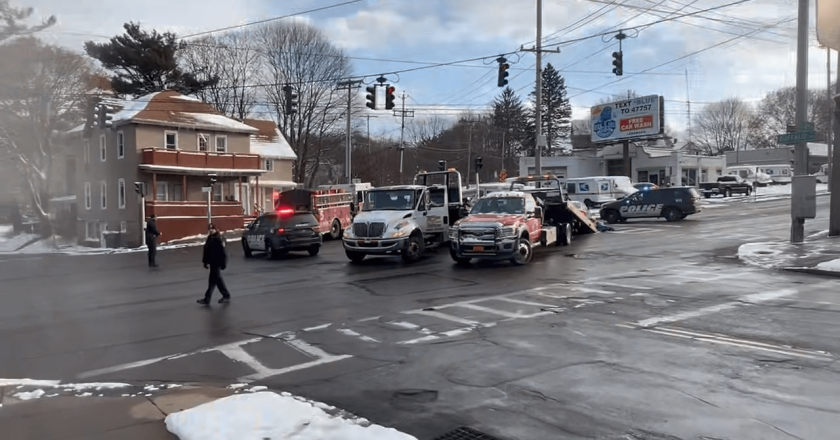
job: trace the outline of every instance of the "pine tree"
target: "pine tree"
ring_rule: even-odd
[[[570,102],[567,95],[567,90],[564,78],[549,62],[542,72],[542,102],[540,106],[542,121],[542,132],[546,137],[546,149],[543,153],[544,156],[555,156],[569,152],[570,146],[571,123],[572,111]],[[530,94],[533,107],[530,113],[531,127],[535,126],[536,98],[536,90]],[[563,148],[565,143],[568,148]]]
[[[119,95],[130,95],[136,97],[165,90],[174,90],[186,94],[192,94],[216,83],[219,79],[198,80],[195,74],[183,71],[179,66],[178,52],[185,48],[185,43],[179,41],[174,33],[168,32],[161,34],[154,30],[150,33],[141,29],[139,24],[127,23],[123,25],[126,32],[122,35],[113,37],[106,43],[86,42],[84,46],[86,53],[91,57],[101,62],[104,68],[112,72],[111,83],[113,89]]]
[[[30,35],[54,25],[57,21],[56,16],[51,16],[45,20],[39,25],[33,26],[27,26],[24,22],[28,20],[34,12],[34,8],[20,8],[12,5],[6,0],[0,0],[0,42],[10,38],[23,35]]]
[[[496,132],[502,134],[500,141],[500,155],[503,159],[505,167],[515,167],[515,161],[509,160],[518,156],[523,152],[528,140],[528,115],[521,99],[510,87],[506,87],[494,101],[492,105],[491,123]]]

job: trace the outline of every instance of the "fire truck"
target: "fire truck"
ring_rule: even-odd
[[[311,203],[311,211],[318,221],[320,232],[328,235],[333,239],[339,239],[345,228],[352,224],[352,214],[353,194],[349,193],[342,189],[318,190],[305,190],[297,189],[278,193],[274,203],[276,211],[295,202],[291,201],[300,196],[301,191],[308,192]]]

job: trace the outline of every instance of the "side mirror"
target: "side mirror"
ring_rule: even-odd
[[[537,218],[542,219],[543,215],[542,210],[542,208],[538,207],[537,206],[532,214],[532,215]]]

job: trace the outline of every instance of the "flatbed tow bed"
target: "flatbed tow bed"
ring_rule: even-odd
[[[598,233],[597,224],[573,204],[558,178],[551,176],[531,176],[514,179],[510,183],[510,191],[516,190],[531,193],[543,206],[545,225],[572,224],[572,234],[576,235],[594,233]],[[525,188],[516,188],[517,183]],[[529,186],[534,182],[537,186]]]

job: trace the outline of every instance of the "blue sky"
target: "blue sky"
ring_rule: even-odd
[[[562,52],[544,55],[544,61],[560,69],[566,80],[576,119],[586,116],[588,108],[607,96],[633,90],[643,95],[660,94],[666,98],[666,124],[679,133],[686,129],[688,112],[687,97],[692,101],[691,110],[695,115],[708,103],[734,96],[756,102],[768,91],[795,84],[795,29],[796,2],[788,0],[751,0],[742,4],[643,28],[636,27],[668,17],[732,3],[738,0],[544,0],[543,32],[547,46],[624,28],[629,37],[623,43],[625,76],[618,78],[611,73],[611,53],[618,48],[616,40],[601,36],[558,46]],[[493,61],[498,55],[532,45],[535,38],[535,0],[368,0],[304,15],[300,18],[322,29],[351,57],[355,74],[372,79],[379,74],[425,66],[417,62],[442,63],[475,58],[486,58],[453,66],[428,68],[400,74],[396,88],[407,93],[406,107],[415,110],[415,120],[436,114],[450,118],[467,109],[482,109],[502,90],[496,87],[496,65]],[[122,31],[121,24],[132,19],[151,27],[188,34],[342,3],[342,0],[148,0],[142,2],[91,0],[64,1],[52,0],[17,0],[18,5],[35,6],[40,14],[58,14],[59,26],[44,35],[55,42],[79,50],[84,40],[103,40]],[[524,97],[533,90],[535,54],[521,51],[508,57],[512,63],[510,85]],[[818,47],[812,17],[809,69],[809,81],[811,88],[826,88],[826,52]],[[370,123],[375,133],[393,133],[398,126],[395,119],[382,109]],[[375,61],[364,58],[412,61],[412,63]]]

